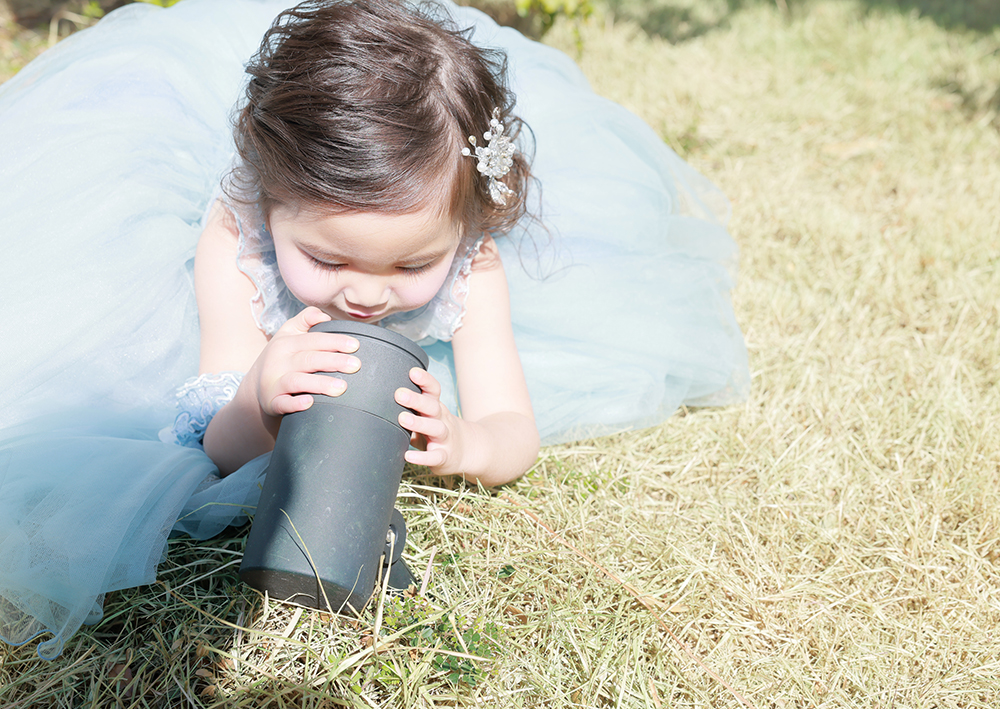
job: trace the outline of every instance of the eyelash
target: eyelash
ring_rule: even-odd
[[[315,258],[310,256],[312,262],[314,267],[320,270],[336,273],[341,270],[344,266],[343,264],[332,264]],[[404,275],[411,276],[416,276],[421,274],[430,268],[431,264],[419,265],[421,266],[403,267],[398,268]]]
[[[423,273],[429,269],[431,264],[423,264],[425,265],[406,267],[400,267],[400,269],[405,275],[412,276],[416,276]]]
[[[310,256],[313,266],[319,270],[331,272],[337,272],[343,268],[343,264],[333,264],[325,262]]]

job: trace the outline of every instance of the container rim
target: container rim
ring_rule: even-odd
[[[429,364],[429,358],[425,351],[417,344],[405,336],[379,325],[367,323],[343,320],[330,320],[311,327],[310,331],[347,334],[381,341],[395,346],[405,351],[419,361],[425,370]]]

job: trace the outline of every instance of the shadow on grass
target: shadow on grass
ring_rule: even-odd
[[[679,43],[728,26],[731,17],[742,10],[761,5],[768,5],[790,17],[808,10],[812,0],[606,0],[606,4],[616,17],[637,23],[647,34],[660,37],[672,43]],[[858,0],[863,8],[885,12],[914,13],[929,18],[944,28],[951,30],[970,30],[987,33],[1000,26],[1000,0]]]
[[[720,2],[692,2],[688,0],[607,0],[607,6],[616,17],[637,23],[647,34],[662,38],[672,43],[678,43],[698,37],[717,29],[724,29],[733,14],[752,4],[774,4],[774,0],[724,0]]]
[[[862,0],[862,4],[871,9],[908,13],[915,12],[919,15],[930,19],[945,29],[966,29],[988,33],[1000,26],[1000,1],[996,0]]]

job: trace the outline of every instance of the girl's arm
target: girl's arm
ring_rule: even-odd
[[[330,318],[316,308],[308,308],[290,320],[269,340],[257,327],[250,310],[250,301],[256,292],[255,286],[237,267],[238,230],[232,213],[217,201],[198,244],[194,272],[201,333],[200,373],[235,371],[246,373],[234,398],[211,419],[203,440],[205,451],[225,476],[253,458],[272,450],[282,414],[306,409],[312,402],[311,393],[336,396],[344,392],[344,380],[311,374],[318,371],[358,371],[357,359],[341,353],[355,351],[358,345],[354,338],[326,333],[308,333],[309,327]]]
[[[451,415],[438,399],[440,388],[435,380],[423,370],[413,369],[411,377],[424,393],[420,395],[403,388],[397,391],[397,402],[420,412],[420,417],[405,412],[399,417],[402,426],[427,438],[427,451],[409,451],[405,458],[412,463],[427,466],[442,474],[461,474],[464,478],[490,486],[503,484],[522,476],[536,461],[539,449],[539,437],[523,372],[513,336],[507,282],[495,243],[487,238],[473,264],[464,319],[452,341],[462,414],[462,419]]]
[[[256,292],[255,285],[237,268],[238,231],[235,218],[229,209],[217,200],[210,213],[208,222],[198,242],[194,267],[194,274],[201,338],[199,373],[210,373],[230,370],[245,373],[252,366],[257,356],[267,343],[267,339],[253,321],[249,304]]]
[[[199,370],[202,374],[228,371],[247,372],[267,343],[267,339],[252,320],[249,304],[256,291],[255,285],[237,268],[238,231],[234,215],[217,200],[197,246],[194,273],[201,336]],[[205,451],[219,467],[222,474],[227,474],[238,468],[243,456],[232,456],[236,450],[247,450],[250,457],[268,451],[267,444],[276,433],[265,419],[252,415],[241,385],[234,400],[221,409],[211,421],[203,439]]]

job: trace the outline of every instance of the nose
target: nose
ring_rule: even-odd
[[[349,305],[364,309],[377,310],[388,302],[388,283],[387,279],[365,274],[355,273],[343,288],[343,295]]]

